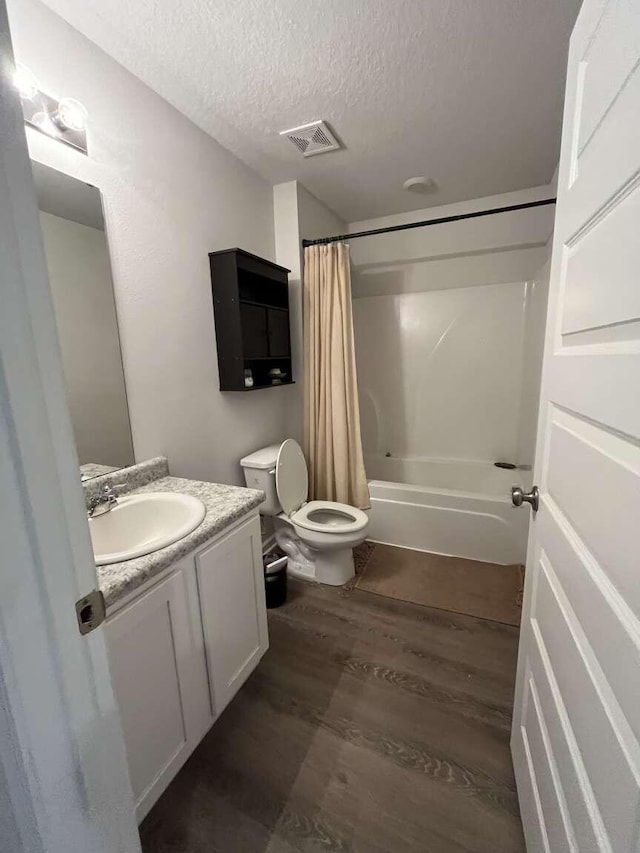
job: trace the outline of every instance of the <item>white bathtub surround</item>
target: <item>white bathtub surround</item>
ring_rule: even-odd
[[[501,471],[492,466],[497,460],[530,467],[533,458],[548,281],[548,242],[553,226],[554,206],[543,207],[354,240],[354,319],[363,443],[372,499],[371,537],[385,543],[497,563],[523,562],[525,553],[527,520],[519,518],[510,507],[510,487],[530,480],[526,471]],[[556,194],[553,185],[409,214],[350,224],[350,230],[360,230],[546,199]]]
[[[516,462],[523,365],[524,313],[526,301],[526,283],[520,282],[355,299],[354,313],[364,452],[404,458],[471,459],[487,461],[505,460]]]
[[[304,254],[304,443],[309,471],[309,490],[312,498],[339,502],[361,508],[370,506],[362,449],[357,378],[353,330],[349,248],[344,242],[306,247]]]
[[[507,460],[518,464],[532,464],[534,435],[527,425],[535,423],[548,276],[539,274],[547,259],[554,209],[550,206],[355,240],[351,251],[354,268],[354,322],[365,454],[487,461]],[[428,218],[554,197],[554,187],[546,187],[419,212]],[[399,224],[411,219],[405,215],[349,225],[349,230]]]
[[[530,470],[517,469],[511,470],[496,467],[493,463],[467,460],[438,459],[422,457],[389,457],[370,454],[365,456],[365,465],[371,479],[384,480],[393,483],[400,483],[476,495],[504,496],[511,483],[522,478],[528,482],[531,476]]]

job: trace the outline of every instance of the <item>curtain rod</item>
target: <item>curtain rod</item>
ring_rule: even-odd
[[[309,240],[303,239],[302,243],[303,247],[326,244],[363,237],[400,231],[416,228],[459,221],[469,219],[549,205],[556,203],[556,197],[542,200],[484,210],[409,223],[330,237]]]

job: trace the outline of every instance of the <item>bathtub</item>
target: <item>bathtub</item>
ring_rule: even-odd
[[[489,462],[367,456],[365,460],[371,499],[369,540],[424,551],[502,564],[525,563],[529,511],[512,507],[510,495],[511,486],[517,484],[530,488],[532,474],[528,471],[499,469]]]

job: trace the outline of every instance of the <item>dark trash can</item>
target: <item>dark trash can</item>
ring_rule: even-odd
[[[268,609],[279,607],[285,603],[287,596],[287,567],[288,557],[279,549],[275,551],[271,551],[263,556],[266,605]]]

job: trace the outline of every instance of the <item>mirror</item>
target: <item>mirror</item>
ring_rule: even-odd
[[[96,188],[36,162],[32,162],[51,289],[60,343],[64,375],[82,479],[87,479],[134,463],[134,457],[108,249],[100,191]]]

